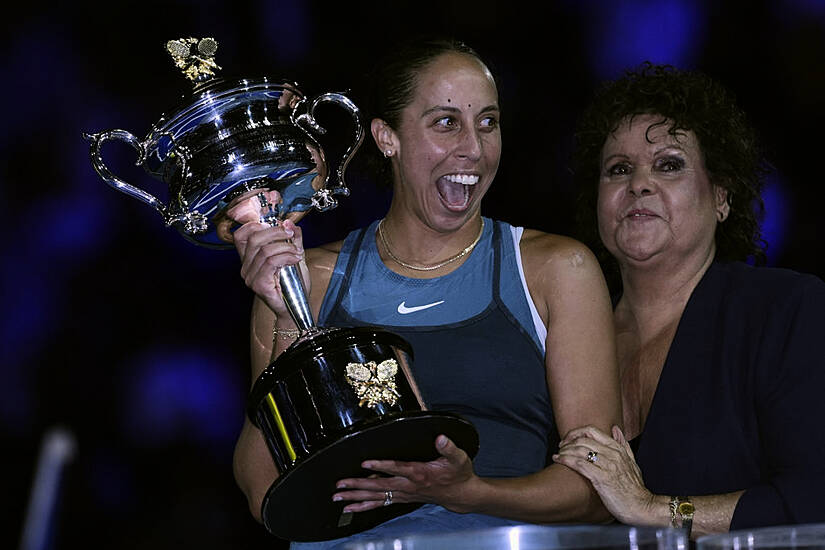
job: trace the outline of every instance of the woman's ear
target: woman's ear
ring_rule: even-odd
[[[730,204],[728,198],[729,198],[727,189],[717,185],[714,188],[717,218],[720,223],[724,221],[728,216],[730,212]]]
[[[385,157],[390,157],[396,154],[398,150],[398,142],[394,130],[382,119],[376,118],[371,121],[371,132],[376,145]]]

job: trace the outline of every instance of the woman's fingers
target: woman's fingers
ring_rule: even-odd
[[[401,492],[389,489],[385,489],[377,491],[351,491],[337,494],[333,496],[333,501],[354,501],[344,506],[343,511],[348,512],[361,512],[381,507],[399,503],[406,502],[404,494]]]
[[[552,460],[556,463],[564,465],[583,476],[595,485],[600,482],[603,476],[608,475],[603,468],[604,462],[606,459],[604,455],[599,455],[598,451],[591,451],[596,453],[596,460],[587,460],[587,449],[567,447],[552,456]],[[602,462],[598,463],[600,457]]]
[[[600,456],[608,456],[615,459],[624,452],[620,444],[611,438],[598,437],[598,438],[584,435],[580,435],[572,439],[568,439],[559,446],[559,454],[566,455],[574,455],[585,459],[589,459],[590,462],[598,462]]]
[[[578,468],[587,466],[600,467],[608,460],[615,459],[616,453],[612,449],[603,446],[599,443],[593,440],[587,440],[579,439],[574,443],[570,443],[559,448],[559,452],[553,455],[553,460],[569,466],[574,462]]]
[[[270,265],[276,268],[299,262],[303,255],[303,249],[300,229],[292,224],[274,227],[267,226],[256,223],[250,223],[237,230],[235,242],[240,254],[242,261],[241,275],[245,280],[260,269],[263,263],[270,261]]]
[[[562,446],[576,439],[583,437],[587,437],[595,440],[607,445],[613,441],[612,437],[594,426],[588,425],[570,430],[564,437],[558,445]]]
[[[635,454],[632,449],[629,443],[625,437],[623,431],[619,427],[614,425],[612,429],[612,434],[613,438],[622,448],[629,457],[635,462]]]
[[[621,522],[633,521],[632,513],[649,501],[651,496],[644,484],[639,468],[630,456],[621,449],[617,451],[608,447],[602,452],[597,451],[597,460],[588,460],[585,446],[569,443],[557,454],[553,456],[553,460],[570,468],[590,481],[608,510]],[[595,441],[591,440],[589,444],[598,445]]]
[[[405,482],[404,478],[394,477],[388,477],[372,475],[366,478],[352,478],[339,480],[336,486],[337,491],[332,496],[332,501],[353,501],[343,509],[348,512],[360,512],[395,503],[406,502],[404,492],[399,489],[399,484]]]
[[[435,441],[435,447],[440,456],[429,462],[423,462],[392,460],[366,460],[361,463],[362,468],[380,474],[367,477],[340,479],[336,484],[336,492],[333,496],[333,500],[365,501],[347,506],[346,511],[362,511],[378,505],[390,504],[396,502],[438,502],[446,507],[454,506],[461,509],[462,493],[471,485],[474,479],[472,463],[467,454],[444,435],[439,435]]]
[[[255,221],[242,225],[235,233],[235,246],[243,259],[251,251],[255,251],[261,246],[270,242],[287,241],[293,239],[295,232],[296,226],[290,222],[280,223],[275,226],[273,226]]]
[[[596,439],[578,433],[576,438],[570,440],[559,448],[559,452],[552,457],[554,461],[565,465],[574,469],[592,481],[599,481],[608,484],[617,483],[619,479],[625,487],[643,486],[639,469],[636,463],[631,449],[619,427],[614,427],[611,431],[613,436],[606,440],[600,436]]]
[[[362,512],[378,508],[384,506],[383,500],[376,501],[374,500],[367,500],[346,505],[343,509],[344,512]]]
[[[247,284],[260,277],[264,277],[270,282],[277,273],[283,266],[298,264],[303,258],[303,251],[291,243],[281,241],[261,246],[244,261],[240,272]]]
[[[285,266],[299,264],[306,292],[309,293],[310,289],[306,265],[301,263],[304,257],[302,230],[291,221],[283,221],[274,226],[253,221],[245,224],[235,231],[234,244],[241,259],[241,275],[246,285],[252,290],[278,315],[285,313],[285,306],[281,292],[279,277],[280,270]]]

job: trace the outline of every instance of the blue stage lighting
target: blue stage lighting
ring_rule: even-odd
[[[763,238],[767,243],[767,265],[775,265],[782,254],[784,247],[788,224],[789,212],[791,208],[790,202],[785,185],[780,175],[773,174],[767,181],[762,195],[765,205],[765,216],[761,224],[761,230]]]
[[[225,446],[233,442],[240,430],[244,405],[240,377],[233,376],[239,367],[216,357],[211,352],[182,348],[173,350],[153,350],[138,360],[122,390],[125,396],[122,412],[127,434],[136,445],[149,447],[176,444],[212,445]]]
[[[588,15],[584,27],[590,49],[590,62],[594,76],[600,79],[611,79],[620,75],[626,68],[635,67],[645,61],[650,61],[656,64],[670,64],[683,69],[691,68],[704,39],[705,17],[703,4],[689,0],[662,0],[656,1],[634,0],[621,2],[604,2],[590,1],[580,2],[579,7]]]

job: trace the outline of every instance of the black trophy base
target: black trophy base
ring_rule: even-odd
[[[417,411],[391,415],[374,424],[344,436],[314,453],[290,469],[273,483],[263,500],[262,513],[264,524],[269,532],[282,539],[300,542],[328,540],[343,537],[369,529],[383,522],[418,508],[421,504],[400,503],[364,512],[344,513],[343,509],[349,502],[332,502],[332,494],[336,492],[335,483],[342,478],[366,476],[375,473],[362,469],[359,464],[368,459],[391,459],[409,461],[429,461],[439,457],[434,445],[436,436],[443,433],[473,458],[477,452],[479,443],[477,432],[470,422],[449,412]]]

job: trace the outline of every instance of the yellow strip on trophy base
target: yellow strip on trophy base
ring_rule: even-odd
[[[286,446],[291,461],[295,461],[297,457],[297,453],[296,453],[288,435],[277,406],[271,393],[266,395],[266,399],[270,409],[275,419],[277,427],[282,439]]]

